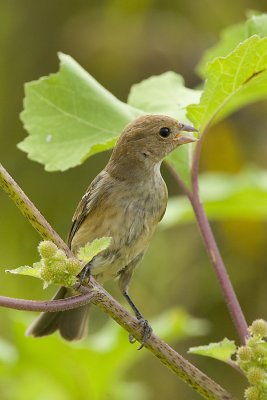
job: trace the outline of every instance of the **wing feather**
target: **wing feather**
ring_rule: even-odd
[[[92,182],[84,195],[78,205],[72,219],[72,225],[69,233],[67,239],[67,244],[71,249],[71,244],[74,236],[87,216],[94,208],[97,202],[99,188],[102,184],[103,179],[107,173],[103,170]]]

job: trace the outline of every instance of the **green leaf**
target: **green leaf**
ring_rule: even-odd
[[[215,58],[228,55],[239,43],[252,36],[256,34],[262,37],[267,37],[267,14],[263,14],[261,15],[253,15],[246,21],[242,23],[236,24],[229,27],[222,31],[220,39],[218,43],[213,47],[205,52],[200,62],[197,67],[198,73],[203,77],[205,77],[207,70],[208,63]]]
[[[188,105],[199,101],[201,93],[201,91],[189,89],[184,86],[184,80],[182,76],[175,73],[175,72],[170,71],[157,76],[153,76],[134,85],[131,88],[128,99],[128,104],[134,107],[142,110],[148,113],[163,114],[177,119],[183,122],[188,123],[185,109]]]
[[[31,276],[33,277],[40,278],[40,263],[38,262],[39,263],[35,263],[33,267],[29,266],[21,266],[15,269],[10,270],[6,270],[6,272],[8,272],[14,274]]]
[[[248,168],[236,175],[225,174],[221,173],[209,173],[200,175],[199,182],[201,199],[204,205],[205,211],[210,220],[235,219],[267,220],[267,171],[258,169]],[[161,225],[163,228],[168,228],[180,223],[190,222],[196,220],[191,205],[185,196],[180,196],[169,200],[167,209]]]
[[[158,76],[153,76],[139,83],[132,86],[128,99],[128,103],[135,108],[141,109],[148,113],[164,114],[174,118],[188,125],[189,121],[186,116],[186,107],[190,104],[198,102],[202,92],[198,90],[193,90],[185,87],[183,77],[173,72],[169,71]],[[171,153],[171,154],[167,159],[172,165],[183,179],[187,185],[189,185],[191,161],[191,154],[193,150],[193,144],[188,144]]]
[[[260,38],[255,35],[241,43],[236,49],[227,56],[218,58],[207,65],[207,78],[202,96],[199,104],[188,106],[188,118],[195,124],[196,128],[202,131],[209,125],[223,118],[244,106],[267,97],[267,38]]]
[[[29,136],[17,146],[22,150],[28,153],[29,158],[44,164],[46,170],[51,171],[59,170],[63,171],[80,164],[91,155],[105,150],[112,147],[125,125],[143,112],[135,109],[119,100],[104,88],[75,61],[69,56],[59,53],[60,71],[49,76],[27,84],[25,88],[26,96],[24,100],[24,110],[21,115],[25,128],[29,132]]]
[[[208,345],[199,346],[195,347],[191,347],[188,352],[190,354],[196,354],[214,358],[221,361],[226,362],[230,361],[231,357],[236,351],[236,346],[234,342],[226,338],[224,338],[221,342],[215,343],[211,343]]]
[[[87,244],[79,249],[78,256],[79,260],[84,261],[82,262],[87,263],[89,262],[98,254],[109,247],[110,244],[112,239],[111,237],[101,237],[103,238],[96,239],[92,242]]]

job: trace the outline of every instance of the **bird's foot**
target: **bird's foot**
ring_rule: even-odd
[[[148,322],[148,321],[143,318],[138,319],[139,323],[143,329],[143,334],[141,344],[138,350],[140,350],[143,348],[147,341],[150,337],[152,333],[152,329]],[[133,342],[134,344],[136,340],[133,335],[130,334],[129,337],[129,341],[132,345]]]
[[[79,279],[79,289],[82,285],[87,286],[90,280],[91,274],[91,264],[89,263],[85,265],[85,266],[80,273],[78,277]]]

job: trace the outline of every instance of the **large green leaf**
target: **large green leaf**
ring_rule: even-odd
[[[148,113],[153,113],[164,114],[179,120],[185,123],[190,123],[186,116],[186,107],[190,104],[198,102],[202,91],[189,89],[184,86],[184,81],[181,75],[179,75],[174,72],[169,71],[158,76],[153,76],[139,83],[132,86],[128,99],[128,103],[135,108],[141,109]],[[193,150],[193,143],[180,148],[172,153],[167,158],[186,183],[189,184],[189,180],[191,163],[191,154]]]
[[[199,104],[188,106],[188,117],[195,125],[198,129],[202,130],[212,123],[223,118],[244,106],[256,101],[267,97],[267,38],[261,38],[255,35],[241,43],[237,48],[226,57],[220,57],[208,64],[207,71],[207,79],[201,99]]]
[[[210,220],[235,219],[267,220],[267,172],[259,169],[250,169],[242,171],[240,174],[234,175],[215,173],[209,173],[200,175],[200,192],[202,201],[207,215]],[[180,196],[175,198],[170,199],[168,205],[166,213],[160,226],[167,228],[180,223],[185,223],[194,221],[195,217],[191,206],[188,199],[184,196]]]
[[[64,170],[82,163],[88,157],[93,154],[107,149],[113,146],[117,137],[126,124],[143,113],[120,101],[103,87],[78,64],[69,56],[59,53],[60,65],[59,72],[33,82],[26,84],[26,95],[24,103],[24,110],[20,116],[29,135],[25,140],[18,145],[20,149],[28,153],[29,158],[44,164],[46,169],[50,171],[59,170]]]
[[[267,14],[262,14],[260,15],[252,15],[247,21],[237,24],[231,26],[222,31],[220,39],[218,43],[213,47],[207,50],[204,54],[198,66],[197,65],[197,70],[202,77],[205,77],[208,63],[215,58],[228,55],[239,43],[252,36],[256,34],[262,37],[267,37]]]
[[[190,104],[198,102],[202,91],[186,88],[184,85],[184,80],[182,76],[175,73],[175,72],[170,71],[157,76],[153,76],[136,84],[133,85],[130,91],[127,103],[136,108],[141,109],[149,113],[153,113],[164,114],[184,122],[188,123],[185,108]]]

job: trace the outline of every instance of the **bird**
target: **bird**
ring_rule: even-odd
[[[143,328],[143,337],[141,347],[145,344],[152,330],[129,295],[129,284],[137,265],[141,262],[153,235],[157,225],[163,217],[166,209],[168,197],[167,187],[160,171],[161,163],[167,155],[180,146],[199,140],[194,136],[185,135],[184,132],[198,132],[194,127],[184,124],[169,116],[154,114],[140,116],[126,126],[119,137],[106,166],[96,177],[89,186],[78,205],[72,220],[72,225],[68,236],[67,243],[73,253],[77,255],[79,248],[98,238],[108,236],[112,238],[110,246],[92,259],[89,264],[85,266],[80,275],[82,283],[86,276],[92,276],[101,284],[112,279],[117,279],[121,291]],[[70,341],[82,339],[87,335],[88,327],[89,306],[85,305],[78,308],[59,312],[44,312],[36,319],[28,329],[26,334],[36,337],[46,336],[58,330],[63,338]],[[53,299],[65,298],[74,295],[73,290],[69,288],[61,287]]]

